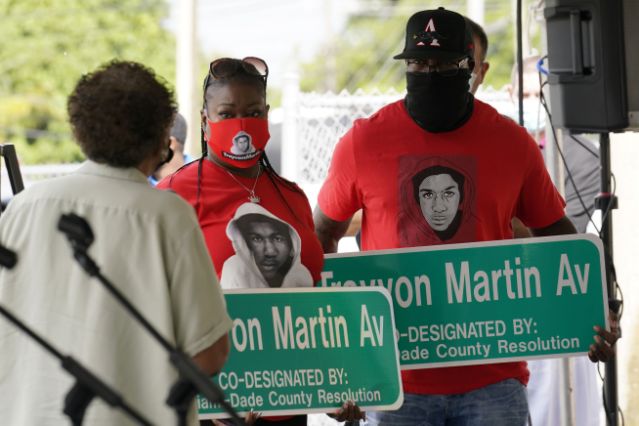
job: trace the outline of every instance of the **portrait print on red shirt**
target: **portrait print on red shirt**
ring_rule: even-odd
[[[243,203],[236,211],[234,217],[228,224],[226,228],[226,233],[236,253],[224,262],[221,277],[221,285],[223,289],[240,288],[266,288],[309,287],[313,285],[313,279],[310,272],[301,262],[302,243],[299,234],[290,224],[276,216],[258,204],[254,203]]]
[[[401,247],[468,242],[475,241],[477,220],[476,211],[476,186],[475,181],[476,173],[475,158],[459,156],[445,158],[433,156],[426,157],[404,156],[399,158],[399,210],[398,231]]]

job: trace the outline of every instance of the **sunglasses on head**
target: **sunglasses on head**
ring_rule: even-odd
[[[247,74],[256,76],[261,78],[266,86],[268,74],[268,67],[265,61],[256,57],[246,57],[242,59],[226,58],[219,58],[210,63],[209,72],[205,81],[204,88],[208,86],[210,78],[217,79],[224,79],[229,78],[236,74],[241,70]]]

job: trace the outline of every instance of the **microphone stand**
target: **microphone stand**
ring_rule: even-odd
[[[612,210],[618,208],[618,199],[611,187],[610,140],[609,133],[601,133],[599,137],[600,143],[600,158],[601,168],[600,173],[601,191],[595,200],[595,207],[602,211],[601,238],[604,246],[606,278],[607,279],[608,303],[609,309],[617,315],[620,311],[622,302],[617,297],[617,287],[616,274],[614,269],[613,252]],[[606,416],[606,424],[610,426],[617,426],[619,422],[618,408],[617,363],[616,355],[605,364],[605,370],[603,394],[604,408]]]
[[[36,341],[54,356],[60,360],[63,369],[73,376],[77,380],[65,397],[63,413],[69,417],[74,426],[81,426],[87,407],[96,396],[102,399],[113,408],[120,408],[140,425],[151,426],[152,424],[133,408],[125,402],[121,395],[111,388],[72,357],[61,353],[29,328],[10,312],[0,305],[0,313],[16,326]]]
[[[223,391],[209,379],[205,373],[196,365],[190,357],[165,339],[131,303],[100,271],[99,267],[86,251],[92,243],[94,238],[89,224],[80,216],[71,213],[62,215],[58,223],[58,229],[66,235],[72,247],[74,257],[89,276],[96,278],[155,339],[169,354],[169,360],[178,371],[181,377],[171,388],[166,403],[174,409],[178,418],[178,425],[186,425],[186,416],[193,400],[198,392],[211,401],[220,405],[225,412],[230,415],[235,425],[244,425],[243,421],[230,404],[226,402]]]
[[[74,426],[81,426],[86,410],[95,396],[99,397],[112,407],[121,409],[141,425],[151,426],[151,423],[147,420],[124,400],[121,395],[111,388],[72,357],[61,353],[0,304],[0,313],[21,330],[33,339],[51,354],[60,360],[63,369],[77,380],[65,397],[63,413],[68,416]],[[0,265],[10,269],[17,263],[17,257],[12,251],[0,246]]]

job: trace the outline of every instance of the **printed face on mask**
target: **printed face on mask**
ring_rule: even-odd
[[[211,154],[222,163],[238,168],[248,168],[254,166],[259,160],[270,137],[268,130],[268,115],[269,107],[266,103],[263,85],[248,82],[232,80],[223,84],[209,86],[206,93],[206,109],[203,123],[205,138]]]
[[[247,153],[251,147],[250,139],[251,139],[249,135],[240,134],[233,139],[233,146],[232,151],[236,151],[237,154]]]
[[[238,168],[248,168],[255,165],[259,160],[270,137],[268,129],[268,121],[260,118],[234,118],[215,122],[207,120],[207,130],[205,137],[208,146],[212,154],[220,161],[231,166]]]

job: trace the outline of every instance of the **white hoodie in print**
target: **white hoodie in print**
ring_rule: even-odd
[[[292,287],[311,287],[314,283],[309,271],[301,262],[301,240],[298,233],[293,227],[258,204],[252,203],[243,203],[236,211],[234,217],[228,224],[226,230],[227,237],[231,240],[236,254],[227,259],[224,263],[220,280],[222,288],[227,289],[247,288]]]

